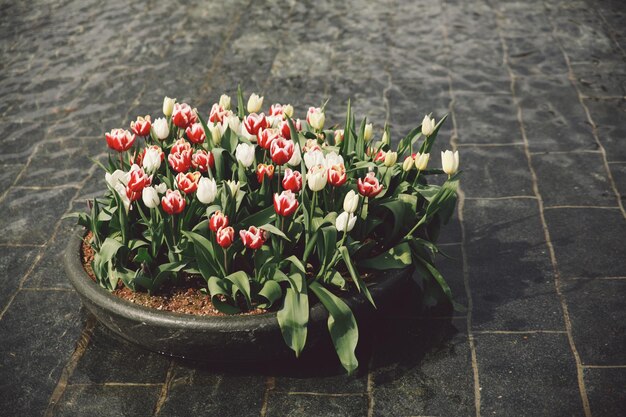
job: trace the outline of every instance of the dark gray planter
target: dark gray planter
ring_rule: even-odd
[[[276,317],[276,313],[246,316],[222,316],[218,317],[196,316],[155,310],[118,298],[96,284],[87,274],[83,268],[80,255],[81,239],[77,236],[72,238],[65,253],[64,262],[68,278],[81,298],[84,305],[100,322],[115,334],[147,349],[167,355],[209,362],[269,360],[294,354],[284,343]],[[370,291],[378,307],[375,311],[363,296],[351,296],[345,299],[355,315],[360,327],[383,307],[392,303],[401,295],[409,280],[411,269],[387,271],[377,284],[370,287]],[[305,352],[328,349],[330,343],[327,327],[327,311],[318,303],[311,308]]]

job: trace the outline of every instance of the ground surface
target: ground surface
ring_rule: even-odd
[[[626,9],[620,1],[441,1],[305,1],[137,2],[78,0],[68,1],[0,2],[0,382],[0,414],[7,416],[201,416],[315,416],[319,415],[392,416],[618,416],[626,407],[626,260],[624,195],[626,191]],[[127,124],[138,115],[158,114],[164,94],[188,101],[205,113],[223,90],[232,94],[240,81],[247,92],[260,92],[270,101],[292,102],[301,116],[305,105],[318,103],[330,96],[329,121],[340,121],[347,97],[352,97],[357,114],[368,114],[378,127],[388,120],[396,138],[418,123],[426,112],[452,115],[438,146],[459,148],[464,175],[458,215],[445,234],[442,247],[457,260],[440,263],[459,302],[469,307],[466,313],[392,316],[380,323],[371,361],[365,360],[357,376],[343,376],[337,368],[313,364],[267,365],[253,370],[234,365],[220,369],[203,367],[151,354],[109,337],[89,318],[64,276],[60,257],[72,228],[62,215],[78,209],[103,186],[103,177],[86,157],[104,155],[104,131]]]

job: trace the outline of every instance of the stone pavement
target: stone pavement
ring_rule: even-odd
[[[7,416],[287,416],[619,416],[626,410],[626,220],[622,195],[626,195],[626,8],[622,2],[585,0],[505,1],[488,0],[284,1],[143,1],[128,5],[119,0],[5,1],[0,1],[0,213],[0,414]],[[345,377],[335,363],[263,364],[254,368],[232,365],[216,369],[169,359],[112,339],[88,316],[66,280],[60,258],[72,228],[62,214],[79,209],[103,186],[102,173],[86,158],[105,155],[103,132],[127,124],[138,115],[158,114],[164,94],[191,102],[205,113],[223,91],[233,94],[239,81],[247,92],[263,93],[267,104],[279,100],[292,103],[299,112],[330,97],[329,119],[340,122],[348,96],[359,114],[368,114],[379,128],[388,120],[397,139],[431,110],[438,117],[449,112],[451,121],[440,137],[439,148],[459,148],[464,176],[457,218],[445,232],[442,247],[456,259],[440,263],[458,301],[468,307],[467,312],[410,314],[383,319],[362,342],[362,366],[357,376]]]

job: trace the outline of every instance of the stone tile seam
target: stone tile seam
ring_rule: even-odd
[[[537,196],[527,195],[513,195],[513,196],[491,197],[466,197],[465,200],[468,201],[476,201],[480,200],[495,201],[501,200],[522,199],[528,199],[537,200]]]
[[[582,406],[586,417],[592,416],[583,376],[583,371],[581,365],[581,360],[573,338],[572,327],[566,302],[561,290],[560,275],[555,252],[551,239],[546,219],[545,219],[543,199],[539,190],[538,178],[532,162],[532,157],[526,132],[523,117],[523,112],[516,94],[515,83],[515,77],[508,61],[508,46],[502,33],[501,20],[504,18],[500,10],[494,7],[488,2],[490,7],[494,10],[496,17],[495,21],[499,38],[503,49],[503,63],[506,67],[509,73],[511,81],[510,89],[517,111],[517,117],[519,126],[525,145],[525,151],[531,176],[534,193],[537,197],[540,218],[544,233],[544,237],[549,254],[554,274],[554,283],[557,296],[560,302],[568,340],[576,366],[580,398],[582,402]]]
[[[513,335],[517,334],[521,335],[528,334],[564,334],[568,333],[564,330],[475,330],[473,334],[480,335]]]
[[[580,205],[556,205],[554,206],[544,206],[543,210],[565,209],[593,209],[616,210],[620,210],[620,207],[616,206],[596,206],[588,205],[590,206]]]
[[[161,385],[161,389],[154,408],[152,415],[155,417],[159,415],[161,411],[167,400],[169,394],[169,390],[173,379],[174,360],[170,359],[164,382],[155,384],[157,386]]]
[[[268,411],[269,399],[270,393],[274,391],[276,383],[276,380],[274,376],[268,376],[265,382],[265,386],[262,403],[260,414],[260,417],[266,417]]]
[[[626,369],[626,365],[582,365],[583,368],[588,369]]]
[[[622,56],[626,56],[626,52],[621,45],[615,36],[616,31],[615,30],[612,25],[607,20],[599,8],[594,8],[597,14],[604,23],[609,30],[609,35],[611,39],[613,42],[621,52]]]
[[[457,147],[461,148],[470,147],[482,148],[495,147],[517,147],[517,146],[521,147],[523,146],[523,142],[512,142],[510,143],[461,143],[457,144]]]

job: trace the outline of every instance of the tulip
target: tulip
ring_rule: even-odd
[[[149,115],[143,117],[139,116],[136,121],[132,121],[130,125],[132,132],[139,136],[144,137],[149,136],[151,125],[151,120]]]
[[[325,121],[325,116],[320,108],[310,107],[307,114],[307,119],[306,117],[307,122],[312,128],[316,130],[320,130],[323,128]]]
[[[243,123],[245,131],[251,136],[257,136],[261,129],[266,129],[269,127],[267,119],[263,113],[259,114],[251,113],[244,119]]]
[[[139,168],[137,165],[133,165],[130,170],[130,174],[127,186],[131,191],[136,193],[140,192],[147,186],[151,185],[151,178],[145,172],[143,168]]]
[[[353,213],[357,210],[359,202],[359,194],[357,194],[354,190],[350,190],[346,195],[344,199],[343,206],[344,211],[349,213]]]
[[[189,171],[192,163],[192,149],[187,150],[182,150],[178,152],[171,152],[168,156],[168,160],[170,167],[177,173]]]
[[[157,190],[154,187],[150,186],[144,188],[142,192],[142,199],[146,207],[153,209],[159,206],[160,200]]]
[[[421,154],[416,152],[415,157],[415,165],[418,171],[422,171],[425,170],[429,161],[429,153],[425,153]]]
[[[270,154],[273,162],[277,165],[283,165],[290,160],[294,153],[294,141],[284,139],[279,137],[279,138],[273,141],[270,148]]]
[[[390,140],[388,131],[386,130],[385,130],[382,137],[381,142],[381,143],[385,145],[389,145],[390,144]]]
[[[260,97],[256,94],[251,94],[247,103],[247,109],[248,113],[256,113],[260,111],[262,107],[263,101],[263,97]]]
[[[295,144],[294,148],[294,152],[293,154],[287,163],[292,166],[297,166],[301,164],[302,158],[299,144]]]
[[[313,166],[320,165],[326,165],[326,160],[322,151],[317,149],[307,151],[304,155],[305,166],[310,170]]]
[[[273,129],[264,129],[259,131],[257,137],[259,146],[264,149],[269,150],[272,144],[279,136],[279,132],[277,129]]]
[[[118,169],[113,172],[112,174],[108,173],[105,174],[105,179],[107,183],[110,187],[115,189],[121,183],[124,187],[128,183],[130,175],[129,173]]]
[[[225,249],[231,246],[234,239],[234,229],[231,227],[221,227],[216,233],[216,241],[221,247]]]
[[[219,211],[214,212],[212,216],[210,217],[209,222],[209,227],[213,232],[217,232],[220,229],[228,226],[229,222],[228,217],[218,210]]]
[[[167,190],[166,195],[162,197],[161,202],[162,207],[165,212],[170,215],[179,214],[183,211],[186,205],[186,201],[184,197],[180,193],[178,190],[173,191],[171,190]]]
[[[209,124],[208,127],[211,137],[212,140],[214,145],[219,146],[221,143],[222,138],[222,134],[221,125]]]
[[[191,144],[183,138],[179,138],[174,144],[170,150],[170,153],[178,153],[182,151],[191,151],[192,149]]]
[[[364,132],[364,138],[365,142],[369,142],[372,139],[373,135],[373,127],[372,123],[368,123],[365,125]]]
[[[240,193],[243,193],[240,189],[240,185],[239,181],[226,180],[228,181],[224,182],[229,189],[232,196],[236,199]]]
[[[445,152],[441,151],[442,164],[442,168],[444,172],[450,176],[454,174],[458,171],[459,161],[459,156],[458,151],[454,151],[446,150]]]
[[[283,113],[284,117],[289,117],[289,118],[293,117],[293,115],[294,109],[292,105],[288,104],[283,106]]]
[[[238,161],[245,167],[249,167],[253,164],[255,157],[255,146],[251,144],[239,143],[236,148],[235,156]]]
[[[380,150],[376,155],[374,159],[374,162],[383,162],[385,161],[386,153],[387,152]]]
[[[263,230],[254,226],[250,226],[248,230],[241,230],[239,233],[244,245],[249,248],[255,250],[260,248],[263,244],[265,240],[265,234]]]
[[[132,147],[134,143],[136,138],[136,134],[132,134],[127,130],[121,129],[113,129],[109,132],[105,133],[105,137],[108,147],[118,152],[122,152],[126,151]]]
[[[384,164],[386,167],[390,167],[394,165],[396,163],[397,159],[397,152],[394,152],[390,151],[386,153],[384,160]]]
[[[186,194],[190,194],[196,191],[198,187],[198,182],[201,176],[201,173],[196,171],[197,172],[182,173],[182,172],[177,175],[175,179],[177,188]]]
[[[239,118],[235,115],[231,115],[224,117],[222,124],[223,127],[222,132],[224,132],[227,125],[231,130],[231,131],[237,134],[241,134],[241,122]]]
[[[335,145],[339,145],[343,142],[344,138],[344,129],[336,129],[334,133],[334,137]]]
[[[169,126],[167,120],[164,118],[157,118],[152,125],[152,128],[154,132],[158,139],[163,140],[167,139],[169,135]]]
[[[154,187],[159,194],[165,194],[167,190],[167,185],[164,183],[162,183]]]
[[[345,168],[343,164],[337,164],[339,165],[334,165],[328,168],[328,181],[333,187],[338,187],[344,184],[347,180],[347,176]]]
[[[262,163],[257,165],[257,179],[260,184],[263,183],[264,178],[267,176],[270,180],[273,178],[274,172],[274,166],[270,164],[267,165]]]
[[[354,228],[357,217],[353,213],[343,212],[337,216],[336,221],[336,227],[339,232],[350,232]]]
[[[328,178],[327,170],[324,165],[318,164],[320,165],[315,165],[310,168],[306,177],[308,186],[312,191],[316,192],[322,190],[326,185]]]
[[[118,183],[114,188],[119,197],[122,202],[123,205],[126,212],[128,212],[130,207],[131,201],[128,195],[128,191],[126,186],[120,183]]]
[[[284,190],[281,194],[275,193],[273,198],[274,208],[277,214],[281,216],[286,217],[292,215],[297,209],[299,204],[294,193],[289,190]]]
[[[142,160],[143,167],[149,174],[153,174],[157,172],[164,158],[164,154],[160,147],[153,145],[144,149]]]
[[[282,117],[284,113],[284,109],[282,105],[278,103],[274,104],[273,103],[270,107],[269,114],[271,116],[280,116],[282,119]]]
[[[191,166],[201,172],[206,173],[210,169],[214,168],[215,164],[214,158],[213,154],[202,149],[197,149],[193,154],[191,158]]]
[[[408,172],[408,171],[412,170],[413,167],[415,162],[412,156],[407,156],[404,161],[402,166],[403,170]]]
[[[282,185],[284,189],[289,190],[295,193],[299,192],[302,188],[302,176],[300,172],[294,171],[290,168],[286,168],[284,172],[284,176],[282,180]]]
[[[226,95],[227,94],[222,94],[220,97],[219,102],[219,106],[227,110],[230,110],[231,108],[231,100],[230,96]]]
[[[185,129],[190,125],[197,121],[197,116],[192,108],[186,103],[175,103],[172,114],[172,121],[178,128]]]
[[[222,122],[224,118],[228,113],[228,111],[225,107],[220,104],[214,103],[209,114],[209,121],[215,124],[216,123],[222,123]]]
[[[357,186],[360,194],[366,197],[372,198],[379,194],[382,190],[383,186],[379,182],[379,181],[375,176],[374,172],[369,172],[364,179],[359,178],[357,182]]]
[[[195,123],[188,126],[185,131],[186,135],[190,142],[197,144],[203,143],[206,138],[204,130],[201,123]]]
[[[173,99],[166,96],[164,99],[163,104],[163,114],[167,117],[171,116],[176,102],[175,98]]]
[[[434,131],[435,127],[435,120],[427,115],[423,119],[421,127],[422,133],[422,134],[427,137],[431,135]]]
[[[199,201],[204,204],[208,204],[212,203],[215,199],[217,195],[217,185],[215,180],[204,177],[199,179],[197,188],[196,195]]]
[[[287,139],[292,139],[291,137],[291,133],[289,125],[289,124],[286,120],[281,122],[282,123],[278,126],[282,136]],[[302,128],[300,120],[296,120],[293,124],[296,131],[301,132]]]
[[[304,148],[303,148],[305,152],[316,151],[314,150],[321,151],[322,151],[322,147],[320,147],[320,146],[317,139],[307,139],[305,142]]]
[[[337,154],[337,153],[333,151],[331,152],[325,156],[324,165],[328,167],[330,167],[336,165],[344,165],[344,160],[342,156]]]

